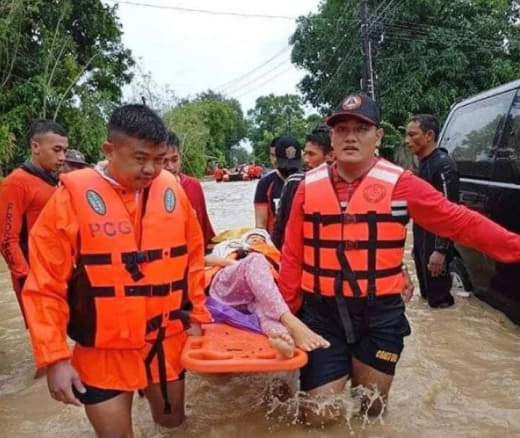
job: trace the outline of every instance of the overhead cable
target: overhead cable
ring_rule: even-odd
[[[182,7],[176,6],[162,5],[147,3],[124,0],[109,0],[115,3],[136,6],[144,7],[167,10],[174,10],[183,12],[204,14],[226,16],[231,16],[245,18],[277,19],[289,20],[293,21],[297,19],[297,16],[276,15],[248,13],[244,13],[229,11],[223,11],[207,9],[199,9]]]

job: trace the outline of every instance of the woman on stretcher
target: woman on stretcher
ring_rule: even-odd
[[[262,332],[266,334],[272,347],[285,357],[293,357],[295,345],[305,351],[310,351],[320,348],[326,348],[330,345],[326,340],[311,330],[291,312],[282,297],[276,284],[280,254],[273,244],[267,232],[262,229],[255,229],[246,233],[239,239],[227,240],[218,244],[206,258],[206,284],[209,288],[210,297],[208,307],[212,310],[211,299],[245,313],[256,315]]]

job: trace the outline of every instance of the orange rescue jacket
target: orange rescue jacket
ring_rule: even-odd
[[[341,208],[330,178],[328,165],[324,164],[306,174],[305,181],[304,224],[304,256],[301,286],[305,292],[316,293],[326,296],[343,295],[347,297],[372,297],[379,295],[400,294],[403,287],[402,263],[406,233],[405,224],[406,217],[396,212],[392,214],[392,193],[403,169],[385,160],[379,160],[363,179],[353,195],[345,211]]]
[[[147,206],[142,218],[142,231],[138,243],[131,218],[121,199],[108,182],[92,169],[86,169],[62,176],[62,182],[70,194],[75,209],[81,220],[79,227],[79,252],[69,288],[70,318],[68,328],[69,336],[82,345],[99,348],[120,349],[143,348],[146,340],[153,339],[158,329],[162,327],[166,336],[183,331],[179,312],[187,286],[187,245],[185,239],[184,212],[176,206],[180,188],[173,177],[163,172],[155,179],[149,189]]]

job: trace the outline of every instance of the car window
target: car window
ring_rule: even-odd
[[[494,173],[495,180],[520,184],[520,95],[517,94],[513,102],[504,133],[502,141],[502,146],[496,151],[496,159]]]
[[[460,107],[453,112],[449,120],[441,140],[440,145],[448,150],[457,163],[459,172],[463,176],[469,176],[486,179],[491,177],[492,169],[492,160],[496,152],[502,130],[516,90],[494,96]]]

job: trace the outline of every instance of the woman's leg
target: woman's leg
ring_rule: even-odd
[[[268,334],[273,333],[289,333],[298,347],[306,351],[311,351],[317,348],[325,348],[330,345],[326,340],[314,332],[295,316],[291,313],[280,292],[273,278],[269,264],[265,258],[259,254],[252,254],[242,261],[242,263],[247,262],[245,273],[247,282],[256,300],[251,306],[254,306],[254,311],[259,317],[263,331]],[[278,336],[275,342],[281,340]]]

